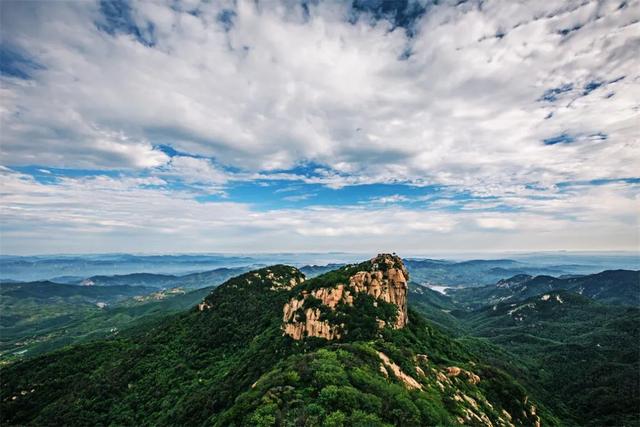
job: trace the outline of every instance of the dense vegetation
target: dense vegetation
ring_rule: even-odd
[[[90,283],[95,286],[142,286],[156,288],[174,288],[176,287],[194,289],[213,286],[217,285],[248,270],[248,267],[239,267],[235,268],[219,268],[213,270],[182,275],[153,274],[149,273],[135,273],[123,275],[103,276],[105,275],[93,276],[85,279],[80,283]]]
[[[457,304],[467,309],[476,309],[503,301],[519,301],[545,292],[565,290],[585,296],[598,301],[611,304],[640,306],[640,272],[628,270],[608,270],[600,273],[580,276],[563,277],[559,278],[548,276],[533,276],[522,274],[500,280],[497,284],[483,287],[450,289],[448,293]]]
[[[634,307],[624,307],[602,304],[577,294],[562,291],[543,294],[515,303],[501,303],[469,313],[457,312],[471,334],[486,337],[515,355],[527,368],[528,382],[537,384],[547,391],[545,400],[559,413],[565,413],[572,420],[580,425],[636,425],[640,423],[640,386],[639,382],[640,356],[638,345],[640,341],[640,310]]]
[[[139,322],[155,321],[172,313],[190,308],[210,292],[212,287],[189,292],[158,291],[152,288],[136,286],[111,286],[107,287],[66,285],[47,282],[33,282],[31,283],[0,283],[0,361],[4,363],[54,350],[63,346],[88,340],[117,335],[121,330]]]
[[[505,416],[501,411],[508,410],[519,423],[531,424],[536,416],[529,395],[507,374],[482,362],[471,349],[454,340],[411,310],[409,327],[401,330],[369,329],[369,321],[343,341],[331,343],[321,339],[294,341],[281,333],[282,306],[298,289],[290,290],[281,285],[302,274],[288,266],[274,266],[239,276],[226,282],[204,299],[209,309],[197,309],[167,317],[158,324],[147,325],[127,331],[112,339],[72,347],[4,367],[1,372],[1,415],[3,424],[76,425],[92,424],[143,425],[207,424],[212,422],[221,425],[273,425],[277,423],[298,423],[302,425],[407,425],[454,424],[473,413],[495,421]],[[351,327],[357,327],[375,307],[371,299],[364,298],[341,316]],[[387,367],[383,375],[380,351],[400,370],[419,384],[422,390],[409,387]],[[300,286],[329,284],[343,275],[342,271]],[[445,376],[447,366],[457,366],[464,374],[454,377]],[[536,409],[546,423],[555,423],[555,418],[543,409]],[[472,371],[482,379],[478,382],[470,382]]]
[[[412,307],[429,320],[448,332],[456,336],[464,334],[464,329],[458,318],[451,313],[458,309],[458,306],[448,297],[427,287],[418,285],[413,282],[409,284],[409,302]]]
[[[638,425],[640,355],[638,351],[640,316],[638,308],[603,304],[568,291],[553,291],[523,298],[523,276],[494,287],[493,292],[509,290],[513,298],[470,310],[470,305],[410,283],[409,324],[402,329],[379,328],[379,319],[391,324],[397,313],[395,306],[365,294],[357,295],[352,305],[339,304],[334,312],[321,307],[324,318],[343,325],[348,332],[335,342],[313,337],[296,341],[282,334],[283,304],[300,293],[348,282],[353,273],[373,267],[370,262],[343,266],[290,288],[290,283],[299,283],[304,275],[293,267],[279,265],[249,272],[231,279],[212,291],[208,289],[153,303],[118,306],[86,317],[94,322],[85,330],[129,317],[118,334],[108,334],[108,339],[90,341],[5,366],[0,371],[0,421],[10,425],[244,425],[359,426],[406,425],[504,425],[509,417],[514,425],[534,425],[539,418],[543,425]],[[582,282],[593,290],[599,282],[583,277]],[[481,287],[474,296],[494,295]],[[318,301],[308,297],[304,305],[314,306]],[[608,287],[623,286],[614,277]]]

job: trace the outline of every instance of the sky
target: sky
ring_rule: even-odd
[[[419,0],[293,1],[17,1],[0,1],[0,254],[163,252],[395,251],[401,253],[573,250],[638,250],[640,245],[640,1],[433,1]]]

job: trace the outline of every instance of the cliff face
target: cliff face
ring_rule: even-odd
[[[352,306],[358,293],[367,294],[378,300],[395,305],[397,310],[397,315],[395,321],[391,326],[395,328],[403,328],[407,323],[407,289],[408,273],[400,258],[394,255],[386,254],[381,254],[364,264],[363,270],[353,272],[343,283],[339,282],[312,290],[305,290],[285,304],[283,311],[283,327],[284,333],[297,340],[311,336],[324,338],[329,340],[341,338],[345,332],[345,324],[333,322],[326,318],[341,305],[346,306]],[[386,327],[386,321],[378,319],[378,327]]]
[[[335,325],[326,320],[321,320],[322,312],[320,307],[309,307],[305,308],[305,303],[311,299],[318,300],[325,307],[335,311],[336,306],[341,302],[348,304],[353,304],[353,298],[352,291],[344,284],[340,284],[333,288],[320,288],[310,292],[306,291],[302,292],[299,297],[293,298],[284,306],[283,323],[284,333],[299,341],[306,336],[312,336],[325,338],[329,340],[340,338],[341,334],[342,325]]]
[[[395,328],[401,328],[405,326],[407,322],[407,294],[409,274],[402,261],[399,257],[386,254],[376,256],[371,260],[372,266],[372,271],[366,271],[358,272],[350,278],[349,286],[357,292],[365,292],[377,299],[394,304],[398,307],[398,316],[395,324]]]

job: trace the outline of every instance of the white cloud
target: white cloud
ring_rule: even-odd
[[[283,197],[283,201],[284,200],[292,202],[308,200],[314,196],[314,194],[310,193],[305,193],[307,194],[292,195]]]
[[[48,251],[59,245],[74,250],[64,238],[78,235],[77,248],[101,246],[118,250],[132,242],[154,249],[169,241],[186,249],[242,249],[242,244],[269,249],[323,248],[368,249],[379,242],[400,247],[442,246],[483,248],[485,244],[523,249],[637,247],[638,186],[621,183],[590,187],[558,187],[561,182],[620,179],[636,176],[640,166],[638,119],[640,2],[631,0],[623,10],[617,1],[481,2],[433,5],[417,24],[415,37],[383,20],[347,22],[347,4],[329,1],[310,4],[308,17],[290,2],[214,1],[176,4],[170,1],[132,3],[132,16],[141,28],[152,22],[154,30],[142,35],[153,44],[145,45],[129,34],[101,32],[94,23],[106,24],[97,2],[2,2],[2,42],[24,52],[42,67],[31,70],[32,80],[0,76],[0,162],[4,165],[129,170],[121,177],[61,178],[58,186],[43,185],[26,176],[6,173],[2,201],[4,250],[23,251],[30,244]],[[452,194],[470,193],[488,200],[411,199],[399,194],[372,200],[370,206],[261,212],[235,202],[199,204],[191,192],[171,190],[164,180],[178,179],[204,193],[220,193],[233,180],[290,180],[337,189],[358,184],[410,182],[415,185],[444,184]],[[317,163],[329,166],[308,177],[279,171],[296,165]],[[223,9],[235,9],[232,27],[226,31],[217,18]],[[543,140],[565,134],[576,141],[544,146]],[[156,146],[168,144],[183,154],[170,157]],[[554,99],[542,100],[546,91],[563,87]],[[413,210],[392,205],[404,201],[418,202]],[[312,194],[285,196],[292,202]],[[510,212],[485,212],[506,205]],[[501,237],[486,243],[488,235]],[[602,86],[587,90],[595,82]]]
[[[520,209],[512,212],[452,211],[446,208],[423,210],[380,205],[306,208],[257,211],[244,204],[229,202],[198,203],[189,191],[169,190],[162,179],[100,176],[79,178],[62,177],[56,185],[39,183],[28,175],[1,169],[3,199],[0,216],[3,226],[1,253],[39,253],[133,251],[137,252],[166,250],[179,251],[248,251],[335,250],[357,251],[396,250],[418,253],[460,250],[472,251],[566,249],[633,249],[638,247],[638,235],[628,231],[637,228],[640,203],[630,188],[585,187],[583,191],[557,194],[555,199],[545,201],[519,200]]]
[[[484,228],[493,229],[512,230],[517,229],[518,225],[514,220],[507,218],[485,217],[481,217],[476,219],[476,221],[480,227]]]
[[[310,20],[304,21],[301,9],[240,1],[229,33],[216,20],[226,1],[200,5],[200,15],[194,16],[162,2],[133,4],[133,14],[139,23],[153,22],[155,46],[146,47],[127,34],[111,36],[95,28],[100,9],[93,3],[37,4],[43,13],[28,14],[18,2],[5,6],[6,40],[30,52],[44,67],[29,84],[5,78],[4,139],[2,158],[5,164],[77,165],[99,167],[155,167],[169,160],[146,141],[166,142],[193,154],[212,156],[229,165],[252,170],[289,167],[303,159],[325,163],[351,177],[327,175],[320,181],[336,188],[350,182],[403,180],[474,186],[633,176],[638,165],[637,98],[638,11],[636,2],[618,11],[619,2],[607,1],[504,4],[486,1],[480,9],[474,2],[454,7],[447,4],[431,8],[419,24],[416,38],[408,39],[401,27],[391,31],[387,21],[347,23],[345,5],[326,1],[310,7]],[[608,136],[607,141],[586,141],[573,145],[543,146],[541,140],[563,133],[588,135],[600,131]],[[538,102],[544,91],[564,83],[574,84],[573,102]],[[606,81],[625,75],[623,80],[583,96],[577,96],[590,80]],[[409,45],[413,54],[407,61],[397,59]],[[581,28],[564,36],[558,32],[582,24]]]
[[[411,200],[409,197],[397,194],[396,194],[389,196],[385,196],[371,199],[369,202],[371,203],[378,204],[390,204],[402,202],[406,202]]]
[[[177,177],[190,184],[199,184],[220,185],[225,183],[229,180],[229,175],[219,168],[214,165],[211,161],[207,159],[184,156],[175,156],[169,161],[167,165],[159,170],[160,175]]]

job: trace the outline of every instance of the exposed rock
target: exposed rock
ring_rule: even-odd
[[[362,271],[351,276],[349,285],[354,288],[357,292],[365,292],[374,297],[393,304],[398,307],[398,316],[396,320],[395,327],[400,328],[404,327],[408,321],[407,316],[407,283],[409,276],[408,272],[401,260],[396,256],[386,254],[382,254],[372,259],[372,271]]]
[[[472,372],[465,370],[463,370],[463,374],[467,377],[467,381],[472,384],[478,384],[480,381],[480,377]]]
[[[462,370],[458,367],[453,366],[451,367],[447,367],[447,375],[449,376],[456,377],[460,374]]]
[[[285,304],[283,308],[283,329],[285,334],[297,340],[310,336],[320,337],[330,340],[340,338],[343,332],[342,325],[334,325],[325,320],[321,320],[322,311],[315,303],[313,308],[304,309],[305,301],[312,299],[319,300],[319,304],[325,309],[334,310],[340,303],[349,305],[353,304],[355,293],[366,293],[377,299],[396,305],[398,309],[398,315],[392,327],[401,328],[407,324],[407,287],[408,273],[400,258],[394,255],[381,254],[371,260],[371,271],[358,271],[350,277],[348,283],[339,283],[332,287],[325,287],[316,289],[310,292],[305,291]],[[379,318],[377,327],[382,328],[387,326],[386,322]]]
[[[212,307],[207,301],[203,301],[203,302],[197,305],[198,311],[203,311],[212,308]]]
[[[504,415],[510,422],[512,419],[512,417],[510,413],[503,409],[502,411],[502,415]]]
[[[324,305],[333,310],[341,301],[348,304],[353,304],[353,297],[350,290],[346,286],[341,284],[333,288],[323,288],[317,289],[311,292],[305,292],[301,293],[302,299],[292,298],[283,308],[284,333],[290,336],[294,339],[299,340],[307,336],[321,337],[329,340],[340,338],[341,334],[339,326],[330,324],[327,320],[320,320],[321,312],[319,308],[309,308],[304,311],[304,322],[297,319],[296,312],[303,309],[304,303],[310,296],[317,299]]]
[[[436,376],[439,381],[444,383],[448,383],[450,382],[448,378],[441,372],[437,372]]]
[[[270,280],[272,284],[269,290],[289,290],[298,285],[304,282],[305,278],[302,276],[296,274],[296,270],[292,268],[291,272],[292,276],[289,280],[284,276],[276,274],[270,270],[267,270],[267,274],[265,276],[266,279]]]
[[[416,355],[416,359],[418,362],[422,362],[424,363],[428,362],[428,356],[425,354],[418,354]]]
[[[339,326],[330,324],[327,320],[320,320],[321,314],[320,310],[316,308],[310,308],[304,311],[305,318],[305,322],[300,322],[284,323],[284,333],[290,336],[295,340],[299,340],[307,336],[321,337],[330,340],[340,338],[341,334],[341,330]]]
[[[388,378],[388,372],[387,370],[381,362],[379,369],[382,375],[386,378]]]
[[[422,390],[423,386],[417,381],[412,377],[403,372],[399,366],[389,359],[387,355],[383,353],[378,351],[378,355],[387,369],[391,370],[395,376],[397,378],[404,383],[407,388],[412,389],[417,389]]]
[[[476,384],[480,382],[480,377],[474,373],[460,368],[455,366],[451,366],[446,368],[448,378],[449,377],[457,377],[462,375],[466,378],[468,382],[472,384]]]

